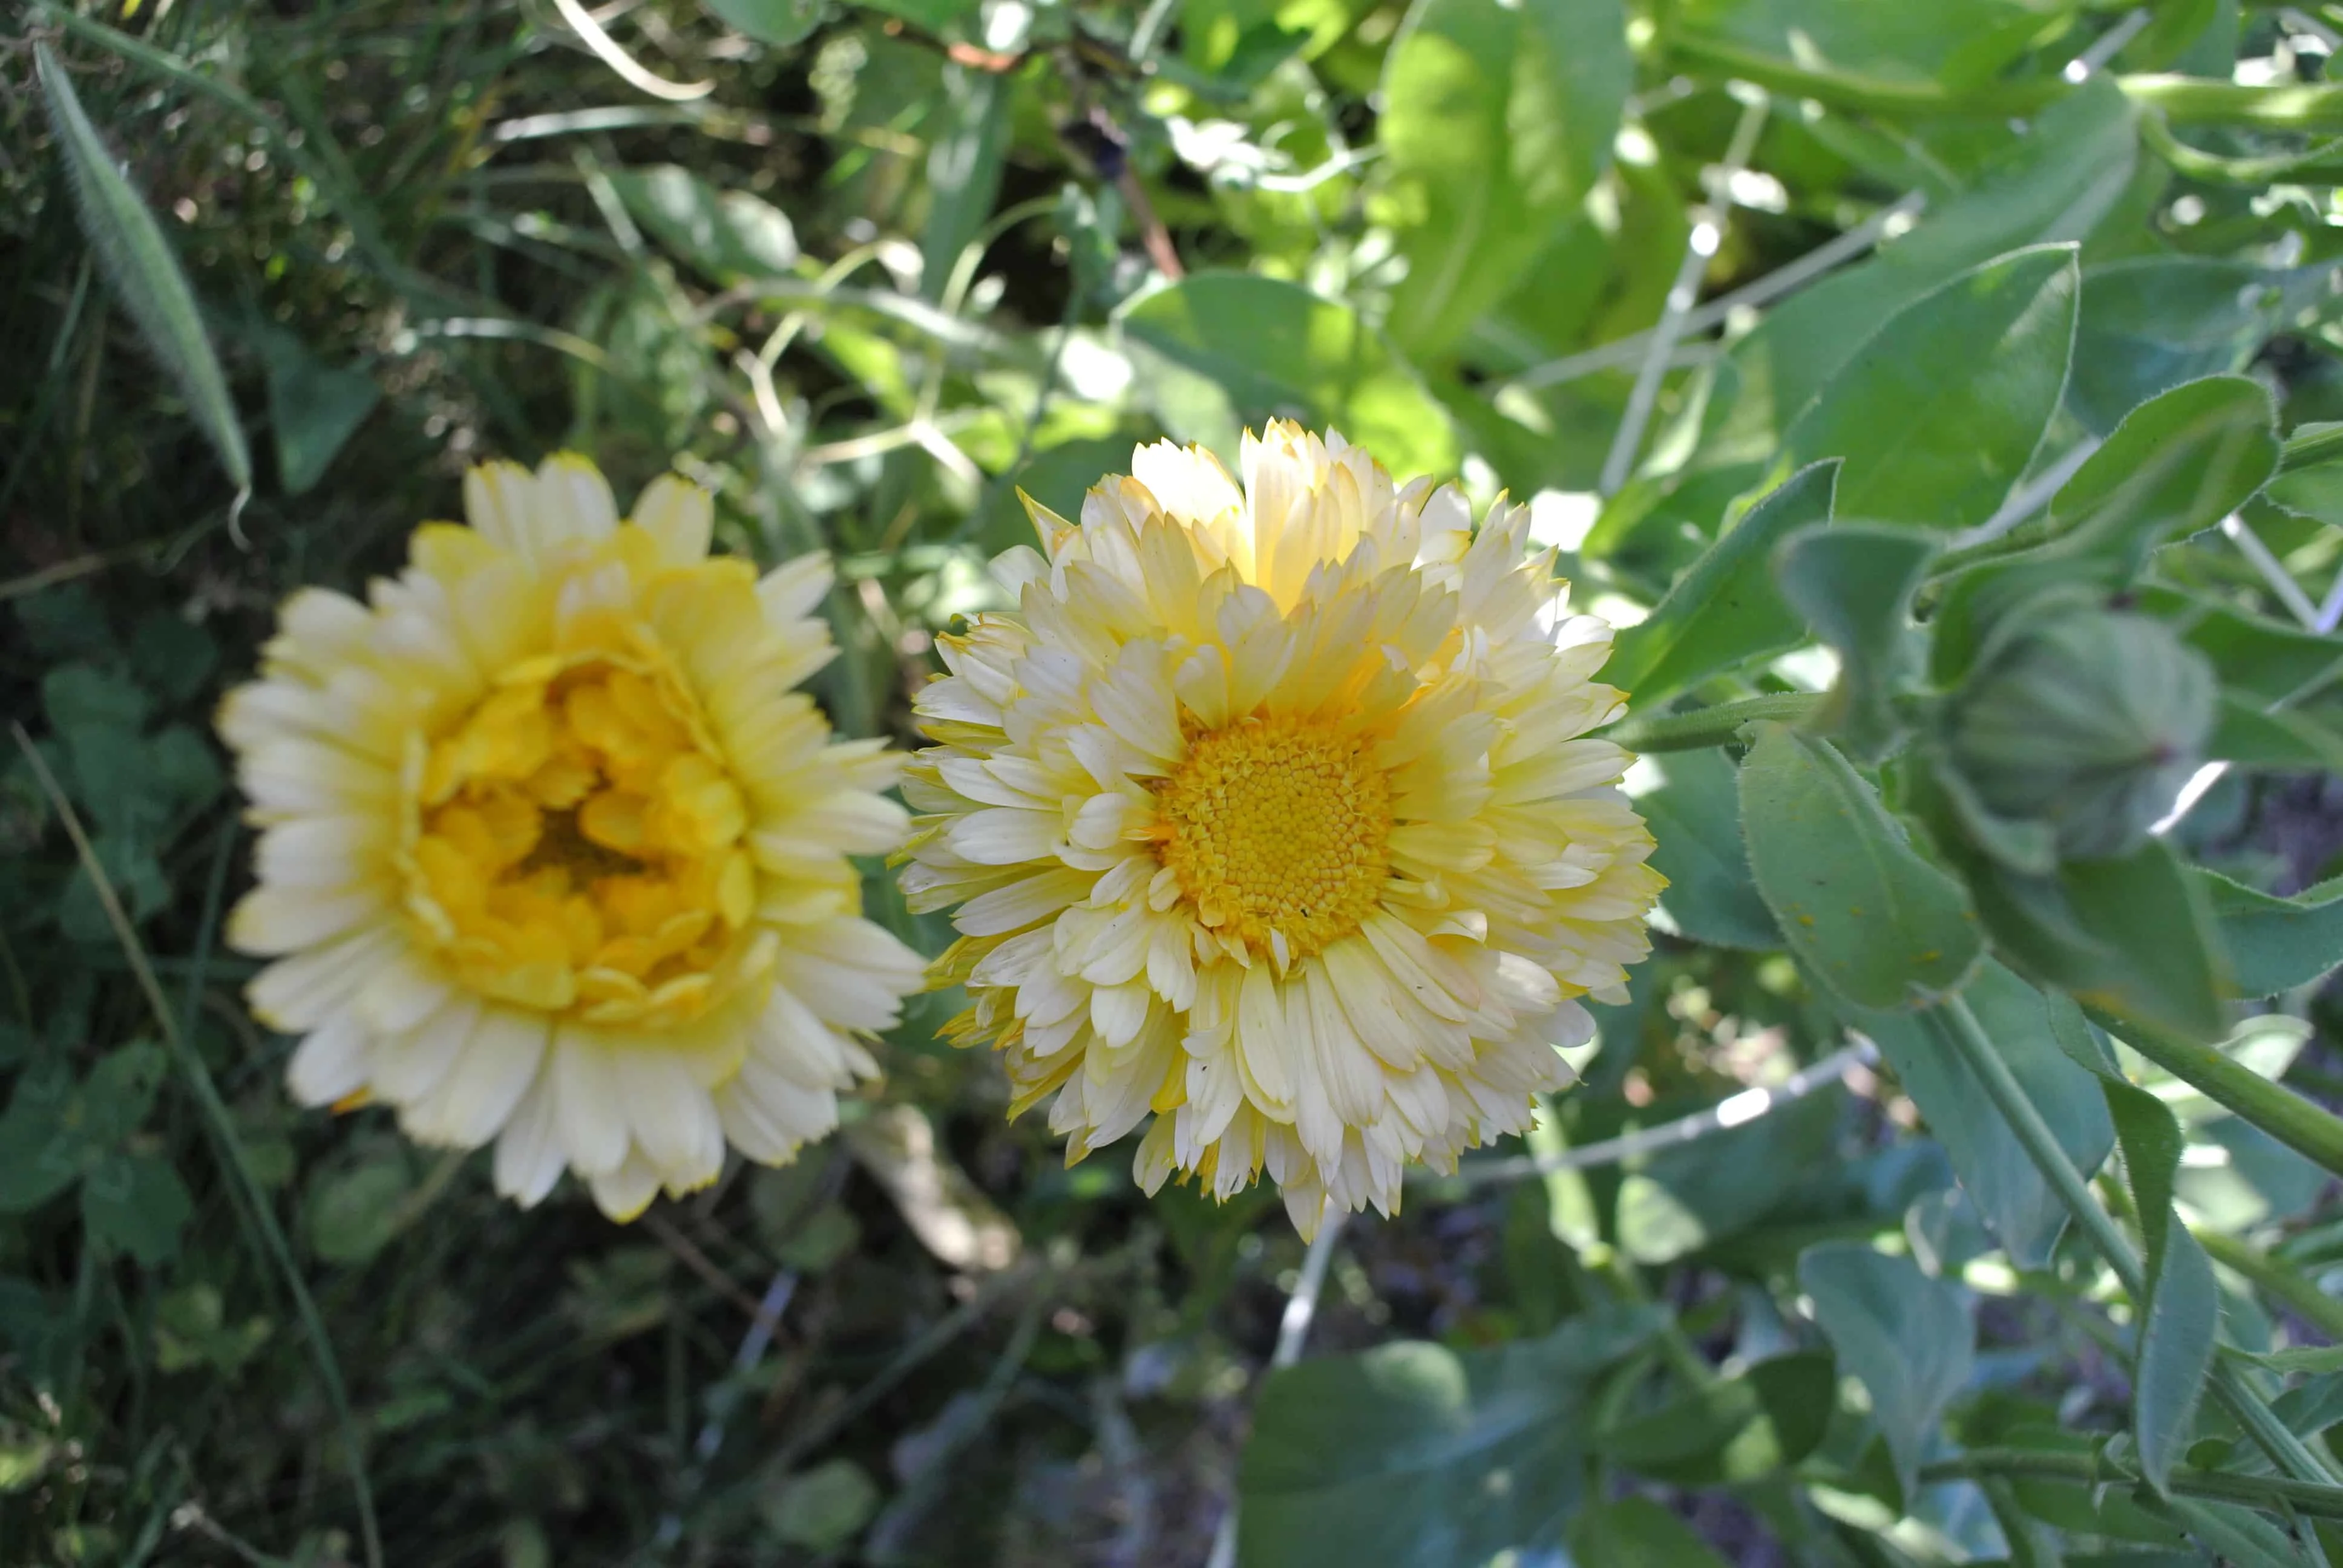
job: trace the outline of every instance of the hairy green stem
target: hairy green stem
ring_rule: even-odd
[[[1988,1037],[1965,999],[1957,994],[1936,1009],[1941,1034],[1965,1060],[2034,1163],[2136,1303],[2147,1301],[2146,1276],[2141,1260],[2104,1207],[2093,1197],[2084,1179]],[[2211,1392],[2278,1466],[2300,1481],[2323,1484],[2333,1479],[2333,1471],[2276,1416],[2260,1396],[2227,1362],[2216,1359],[2209,1382]]]
[[[2086,1485],[2137,1483],[2140,1478],[2092,1454],[2001,1448],[1969,1449],[1958,1458],[1927,1464],[1919,1472],[1923,1482],[2000,1477]],[[2168,1488],[2174,1493],[2241,1503],[2280,1513],[2289,1509],[2299,1514],[2326,1519],[2343,1519],[2343,1487],[2266,1476],[2248,1476],[2178,1466],[2168,1478]]]
[[[1774,719],[1794,722],[1807,717],[1823,699],[1815,694],[1786,692],[1747,699],[1684,713],[1626,719],[1604,736],[1634,752],[1649,753],[1702,749],[1735,743],[1741,727],[1755,720]]]
[[[2267,1079],[2211,1046],[2087,1005],[2086,1010],[2092,1020],[2151,1061],[2328,1171],[2343,1176],[2343,1121],[2307,1099]]]

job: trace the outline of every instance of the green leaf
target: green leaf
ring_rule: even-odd
[[[1956,276],[1887,320],[1832,378],[1785,436],[1785,447],[1798,462],[1834,456],[1845,457],[1835,506],[1836,515],[1946,530],[1971,528],[1991,518],[2026,467],[2063,395],[2073,343],[2079,275],[2072,245],[2021,250]]]
[[[83,229],[109,283],[210,442],[227,477],[239,492],[249,493],[254,480],[248,447],[216,354],[205,329],[196,299],[161,228],[126,178],[83,108],[68,75],[45,44],[35,45],[36,72],[63,155],[72,175]]]
[[[1610,1568],[1724,1568],[1724,1562],[1683,1519],[1649,1498],[1631,1497],[1614,1502],[1594,1503],[1580,1511],[1571,1523],[1566,1538],[1573,1556],[1582,1563]]]
[[[1949,1158],[1958,1179],[2014,1262],[2022,1269],[2044,1266],[2070,1216],[1957,1051],[1947,1049],[1923,1018],[1895,1014],[1857,1014],[1853,1020],[1877,1043],[1902,1085]],[[2107,1157],[2114,1133],[2090,1073],[2070,1060],[2061,1046],[2042,995],[2006,968],[1987,960],[1962,993],[1974,1009],[1995,1050],[2001,1055],[2077,1168],[2087,1176]]]
[[[1913,1496],[1919,1464],[1944,1410],[1969,1382],[1976,1338],[1962,1289],[1949,1282],[1928,1279],[1909,1258],[1886,1256],[1859,1242],[1825,1242],[1806,1249],[1798,1261],[1798,1283],[1813,1302],[1815,1320],[1834,1346],[1840,1369],[1858,1380],[1871,1397],[1872,1415],[1888,1448],[1905,1497]]]
[[[1387,327],[1396,343],[1413,355],[1441,353],[1514,286],[1560,228],[1570,220],[1606,164],[1633,75],[1621,0],[1417,0],[1386,60],[1377,134],[1388,177],[1378,210],[1394,229],[1407,271],[1393,290]]]
[[[1957,859],[1998,957],[2022,973],[2115,1015],[2199,1040],[2218,1039],[2225,1030],[2223,1002],[2231,989],[2207,898],[2164,840],[2152,839],[2128,857],[2064,863],[2055,876],[2021,874],[1963,846],[1948,804],[1936,798],[1923,802],[1938,843]]]
[[[1908,235],[1779,305],[1729,352],[1732,396],[1720,397],[1704,427],[1711,461],[1770,457],[1786,428],[1883,322],[1955,274],[2036,241],[2070,239],[2086,233],[2124,191],[2137,156],[2137,110],[2103,73],[2036,117],[2027,133],[1968,189],[1934,202],[1926,217]],[[1860,515],[1843,503],[1844,515]]]
[[[1718,750],[1702,749],[1643,759],[1636,774],[1657,778],[1656,786],[1635,797],[1636,807],[1652,828],[1655,844],[1650,863],[1670,881],[1659,904],[1662,916],[1679,934],[1704,943],[1762,950],[1779,950],[1784,939],[1755,884],[1742,835],[1734,766]]]
[[[2247,997],[2272,996],[2318,980],[2343,962],[2343,878],[2336,878],[2287,900],[2261,892],[2212,871],[2196,867],[2192,873],[2209,896],[2211,910],[2234,968],[2237,990]]]
[[[0,1213],[21,1212],[39,1206],[72,1184],[83,1171],[88,1142],[79,1129],[75,1089],[63,1069],[35,1070],[19,1078],[5,1115],[0,1115]]]
[[[2068,863],[2060,869],[2059,884],[2082,929],[2108,954],[2091,984],[2074,989],[2081,1000],[2174,1028],[2198,1039],[2218,1039],[2227,1030],[2224,1000],[2234,991],[2206,898],[2169,845],[2157,839],[2129,857]]]
[[[1649,1339],[1660,1322],[1653,1310],[1611,1308],[1579,1317],[1551,1336],[1463,1352],[1428,1342],[1399,1342],[1354,1356],[1319,1358],[1272,1372],[1262,1389],[1239,1473],[1240,1561],[1262,1563],[1371,1563],[1390,1568],[1451,1568],[1548,1538],[1581,1494],[1577,1458],[1586,1440],[1588,1385],[1601,1370]]]
[[[1717,674],[1798,644],[1804,625],[1774,588],[1768,557],[1777,542],[1795,530],[1828,523],[1838,462],[1812,463],[1791,476],[1730,526],[1673,586],[1646,619],[1618,633],[1602,677],[1649,707]]]
[[[2171,1196],[2185,1141],[2172,1112],[2152,1094],[2127,1083],[2107,1081],[2102,1086],[2122,1147],[2147,1250],[2145,1263],[2147,1289],[2136,1349],[2134,1429],[2142,1473],[2161,1493],[2173,1466],[2182,1460],[2193,1437],[2193,1416],[2215,1353],[2219,1293],[2203,1250],[2173,1214]]]
[[[88,1233],[95,1240],[126,1251],[143,1264],[153,1268],[169,1260],[178,1250],[180,1236],[193,1214],[193,1203],[176,1171],[163,1160],[143,1154],[114,1153],[103,1158],[85,1174],[81,1190],[82,1212]]]
[[[2216,526],[2261,487],[2276,470],[2279,449],[2270,394],[2260,383],[2244,377],[2217,376],[2179,385],[2129,411],[2105,442],[2061,487],[2050,505],[2045,534],[2061,558],[2105,558],[2116,564],[2123,581],[2137,576],[2157,546]]]
[[[2343,676],[2343,639],[2314,633],[2294,625],[2245,613],[2215,601],[2152,584],[2139,594],[2139,608],[2167,621],[2176,633],[2211,661],[2226,687],[2266,702],[2301,702]]]
[[[90,1142],[111,1148],[123,1142],[146,1118],[168,1068],[168,1057],[161,1047],[146,1041],[124,1046],[106,1055],[93,1070],[80,1090],[80,1131]]]
[[[1768,1359],[1736,1374],[1684,1392],[1658,1408],[1598,1427],[1592,1442],[1599,1456],[1672,1485],[1692,1486],[1747,1483],[1797,1463],[1821,1444],[1833,1407],[1836,1382],[1833,1361],[1827,1354],[1807,1352]]]
[[[614,171],[609,177],[629,214],[674,255],[720,284],[790,276],[800,255],[791,224],[777,207],[747,192],[721,190],[679,165],[656,165]]]
[[[1240,430],[1281,414],[1334,427],[1373,452],[1399,479],[1453,472],[1460,452],[1449,417],[1410,369],[1349,307],[1319,297],[1295,283],[1241,273],[1200,272],[1137,298],[1119,317],[1123,337],[1144,357],[1140,382],[1171,434],[1233,455]]]
[[[1918,671],[1920,659],[1912,615],[1913,599],[1938,548],[1934,540],[1902,529],[1855,525],[1826,529],[1807,528],[1785,539],[1775,554],[1774,568],[1783,595],[1839,656],[1839,673],[1826,699],[1806,726],[1817,733],[1841,735],[1853,754],[1868,760],[1882,757],[1893,747],[1903,728],[1894,706],[1897,695]]]
[[[329,366],[316,357],[296,335],[271,329],[261,340],[267,367],[267,387],[271,427],[276,446],[280,483],[287,495],[298,496],[315,487],[346,444],[380,401],[381,392],[374,378],[362,371]]]
[[[2288,709],[2266,710],[2258,704],[2224,695],[2220,699],[2217,727],[2207,743],[2206,756],[2249,770],[2343,772],[2343,732],[2318,717]]]
[[[944,35],[963,20],[973,15],[979,8],[980,0],[860,0],[868,8],[912,25],[932,35]]]
[[[2227,258],[2167,255],[2129,257],[2092,267],[2085,274],[2069,406],[2086,427],[2097,433],[2109,430],[2142,400],[2196,377],[2240,370],[2298,305],[2309,302],[2301,281],[2306,274],[2315,287],[2324,287],[2325,268],[2306,268],[2299,276]]]
[[[759,1512],[775,1538],[783,1543],[819,1553],[836,1553],[849,1544],[875,1513],[881,1493],[877,1484],[862,1468],[850,1460],[839,1457],[786,1479],[759,1502]]]
[[[728,25],[757,42],[783,48],[800,42],[820,25],[827,10],[825,0],[701,0],[708,10]]]
[[[317,1256],[327,1262],[355,1266],[369,1261],[392,1240],[402,1208],[412,1183],[406,1158],[394,1151],[347,1168],[325,1171],[311,1182],[305,1215],[308,1241]]]
[[[1756,883],[1790,948],[1832,992],[1856,1007],[1885,1010],[1925,1005],[1957,989],[1982,951],[1978,926],[1957,881],[1916,854],[1870,785],[1827,743],[1775,723],[1755,724],[1756,743],[1740,771],[1740,792],[1745,831]]]

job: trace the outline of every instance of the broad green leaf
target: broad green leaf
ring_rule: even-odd
[[[1599,1456],[1657,1480],[1682,1486],[1745,1483],[1795,1464],[1821,1444],[1835,1401],[1835,1373],[1829,1355],[1809,1352],[1772,1358],[1697,1389],[1688,1390],[1654,1410],[1610,1422],[1595,1431],[1594,1445]]]
[[[80,103],[70,78],[44,43],[35,47],[37,75],[74,185],[83,229],[110,285],[210,442],[231,484],[248,494],[254,481],[249,450],[220,365],[191,289],[158,224],[126,176]]]
[[[1871,0],[1688,0],[1675,11],[1675,23],[1787,60],[1823,64],[1894,82],[1937,81],[1953,87],[1978,84],[1992,76],[2037,38],[2045,28],[2043,13],[2020,0],[1944,0],[1925,6],[1881,5]]]
[[[2128,1084],[2108,1080],[2101,1084],[2121,1143],[2143,1237],[2147,1291],[2136,1345],[2134,1429],[2142,1472],[2160,1493],[2191,1442],[2193,1415],[2214,1355],[2219,1306],[2217,1288],[2204,1251],[2172,1212],[2174,1185],[2185,1141],[2171,1111],[2152,1094]]]
[[[1609,1568],[1724,1568],[1724,1562],[1681,1517],[1650,1498],[1630,1497],[1613,1502],[1597,1503],[1581,1510],[1571,1522],[1566,1538],[1573,1556],[1581,1563]]]
[[[1654,778],[1657,784],[1634,796],[1637,808],[1651,826],[1655,843],[1651,864],[1670,880],[1659,904],[1662,918],[1680,934],[1703,943],[1763,950],[1781,949],[1783,938],[1755,884],[1743,840],[1734,767],[1720,751],[1704,749],[1646,758],[1638,762],[1631,785]]]
[[[1613,1215],[1620,1247],[1636,1262],[1659,1265],[1707,1250],[1757,1229],[1801,1190],[1841,1163],[1836,1141],[1845,1106],[1844,1091],[1835,1088],[1771,1110],[1754,1121],[1644,1157],[1620,1184]],[[1654,1121],[1684,1114],[1691,1106],[1660,1102],[1650,1112]]]
[[[137,1042],[116,1049],[99,1060],[82,1085],[79,1094],[80,1111],[76,1119],[81,1136],[93,1143],[109,1147],[120,1144],[145,1121],[168,1068],[168,1058],[161,1047],[149,1042]]]
[[[1834,510],[1841,516],[1947,530],[1974,527],[1992,516],[2027,466],[2063,394],[2072,348],[2079,275],[2072,246],[2045,246],[2014,253],[1957,276],[1888,319],[1836,373],[1783,438],[1795,461],[1844,457]]]
[[[717,282],[725,284],[789,276],[798,261],[799,250],[790,220],[776,207],[748,192],[722,190],[678,165],[653,165],[612,172],[610,179],[630,215],[678,257]]]
[[[2247,997],[2271,996],[2312,983],[2343,963],[2343,878],[2332,879],[2286,900],[2248,888],[2217,873],[2197,867],[2192,873],[2206,890],[2232,965],[2237,991]]]
[[[1833,993],[1858,1007],[1885,1010],[1925,1005],[1957,989],[1981,952],[1981,934],[1958,882],[1916,854],[1870,785],[1826,742],[1767,722],[1754,727],[1757,740],[1739,773],[1743,823],[1756,884],[1791,949]]]
[[[1420,474],[1445,475],[1454,468],[1459,454],[1453,427],[1414,374],[1349,307],[1313,295],[1298,284],[1241,273],[1202,272],[1142,296],[1125,307],[1119,317],[1124,337],[1146,359],[1140,384],[1173,436],[1233,454],[1241,429],[1282,414],[1339,428],[1347,437],[1368,447],[1403,482]]]
[[[311,1182],[304,1216],[309,1244],[319,1259],[330,1263],[360,1266],[374,1258],[393,1237],[397,1220],[412,1183],[406,1159],[396,1153],[387,1153],[353,1166],[324,1171]]]
[[[2325,268],[2306,268],[2298,275],[2225,258],[2170,255],[2125,258],[2091,268],[2084,275],[2073,379],[2067,403],[2087,427],[2101,434],[2113,428],[2136,404],[2192,378],[2240,370],[2292,312],[2310,300],[2305,287],[2324,288]]]
[[[0,1213],[19,1212],[36,1207],[70,1186],[83,1171],[88,1146],[71,1116],[75,1104],[76,1088],[64,1071],[34,1070],[18,1078],[5,1114],[0,1116]]]
[[[2220,699],[2217,725],[2207,746],[2206,756],[2249,770],[2343,772],[2343,731],[2318,716],[2288,709],[2268,710],[2257,703],[2226,696]]]
[[[2298,703],[2332,684],[2343,672],[2343,639],[2308,631],[2299,626],[2248,614],[2217,602],[2152,584],[2139,594],[2140,608],[2169,622],[2175,631],[2212,662],[2225,686],[2273,704],[2282,699]]]
[[[917,26],[931,35],[942,35],[978,12],[980,0],[861,0],[869,8]]]
[[[1808,1248],[1798,1261],[1798,1283],[1813,1302],[1815,1320],[1834,1346],[1841,1371],[1857,1379],[1870,1396],[1872,1413],[1893,1460],[1903,1494],[1911,1497],[1924,1452],[1946,1406],[1968,1382],[1974,1360],[1975,1333],[1962,1289],[1949,1282],[1928,1279],[1909,1258],[1888,1256],[1859,1242],[1825,1242]]]
[[[1602,677],[1647,706],[1659,703],[1712,676],[1797,645],[1805,629],[1797,615],[1775,589],[1768,556],[1778,541],[1795,530],[1828,523],[1838,462],[1812,464],[1794,474],[1731,525],[1675,583],[1646,619],[1618,633]]]
[[[2135,107],[2103,74],[2033,119],[2025,136],[1968,189],[1936,200],[1917,227],[1865,262],[1846,268],[1780,304],[1729,352],[1732,395],[1716,397],[1703,425],[1709,460],[1768,457],[1789,426],[1883,322],[1955,274],[2029,244],[2083,238],[2124,191],[2138,155]]]
[[[166,1262],[177,1251],[181,1234],[193,1213],[193,1202],[181,1179],[168,1163],[151,1155],[116,1152],[101,1159],[83,1179],[81,1200],[84,1222],[92,1239],[124,1251],[149,1268]]]
[[[1579,1317],[1551,1336],[1466,1352],[1419,1341],[1388,1344],[1360,1355],[1312,1360],[1271,1373],[1262,1389],[1239,1473],[1240,1561],[1258,1563],[1372,1563],[1390,1568],[1451,1568],[1548,1539],[1578,1503],[1580,1459],[1587,1435],[1589,1383],[1602,1369],[1646,1341],[1660,1321],[1651,1309],[1610,1309]]]
[[[881,1495],[876,1482],[854,1461],[840,1457],[784,1479],[759,1499],[759,1509],[768,1527],[779,1543],[818,1553],[833,1553],[849,1545],[875,1513]]]
[[[1998,1241],[2019,1268],[2038,1268],[2046,1262],[2069,1216],[1957,1051],[1948,1049],[1924,1016],[1858,1013],[1854,1020],[1880,1048]],[[1962,993],[1973,1008],[1996,1051],[2002,1056],[2076,1166],[2087,1174],[2096,1171],[2112,1148],[2113,1131],[2090,1074],[2069,1059],[2059,1044],[2042,995],[2003,966],[1987,960]]]
[[[771,46],[785,47],[804,40],[822,20],[827,8],[825,0],[701,0],[709,11],[748,37]]]
[[[287,495],[302,495],[316,486],[341,449],[380,401],[381,392],[373,377],[358,370],[331,367],[319,359],[293,334],[271,330],[261,339],[266,362],[271,430],[277,450],[279,481]]]
[[[2106,441],[2058,491],[2050,507],[2044,538],[2056,543],[2060,558],[2086,556],[2115,561],[2126,580],[2138,573],[2157,546],[2215,526],[2253,495],[2275,472],[2279,452],[2270,394],[2260,383],[2243,377],[2216,376],[2174,387],[2127,413]]]
[[[1805,529],[1785,539],[1775,552],[1773,568],[1784,597],[1839,656],[1839,673],[1824,704],[1807,723],[1816,732],[1838,735],[1857,757],[1875,760],[1892,749],[1903,728],[1895,709],[1895,698],[1920,669],[1912,601],[1938,548],[1931,538],[1904,529],[1853,525],[1842,528]]]
[[[2059,884],[2082,929],[2110,955],[2099,983],[2075,988],[2079,1000],[2107,1007],[2116,1013],[2167,1024],[2199,1039],[2217,1039],[2227,1030],[2223,1002],[2234,989],[2204,895],[2168,845],[2157,839],[2129,857],[2068,863],[2059,872]]]
[[[1417,0],[1386,60],[1377,134],[1389,176],[1379,208],[1396,232],[1407,271],[1393,289],[1387,327],[1394,341],[1411,354],[1437,355],[1511,290],[1578,206],[1605,165],[1633,75],[1621,0]]]

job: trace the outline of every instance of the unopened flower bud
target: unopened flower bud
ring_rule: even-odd
[[[2207,662],[2156,619],[2135,614],[2091,608],[2056,610],[2037,627],[2016,630],[1980,662],[1951,706],[1946,739],[1951,766],[1975,805],[2006,821],[2037,823],[2049,830],[2060,860],[2125,855],[2140,845],[2197,766],[2214,723],[2217,684]]]

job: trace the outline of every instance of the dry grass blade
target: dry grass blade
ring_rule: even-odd
[[[76,194],[82,228],[116,296],[135,320],[151,350],[180,391],[238,491],[238,508],[252,487],[252,459],[221,367],[205,329],[192,290],[151,212],[115,161],[52,51],[43,45],[35,49],[38,77]]]

